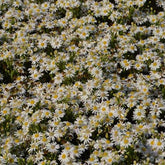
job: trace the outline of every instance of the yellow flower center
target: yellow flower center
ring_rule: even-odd
[[[65,159],[66,157],[66,155],[64,154],[62,154],[62,159]]]

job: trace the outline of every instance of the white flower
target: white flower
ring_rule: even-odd
[[[54,160],[53,159],[50,163],[50,165],[58,165],[56,161]]]
[[[135,3],[138,7],[142,7],[146,1],[147,0],[136,0]]]
[[[16,155],[9,153],[8,152],[6,156],[7,160],[7,164],[14,165],[16,165],[17,159]]]
[[[38,47],[43,49],[47,47],[47,40],[43,40],[41,38],[38,42]]]
[[[151,23],[156,23],[157,21],[158,20],[156,15],[148,15],[148,18]]]
[[[48,161],[44,160],[36,163],[39,165],[46,165],[48,163],[46,162]]]
[[[55,102],[58,100],[59,100],[59,96],[56,92],[52,94],[52,101]]]
[[[163,84],[164,86],[165,84],[165,78],[162,78],[158,80],[159,85]]]
[[[35,70],[34,71],[31,75],[31,78],[36,81],[37,79],[38,81],[41,76],[41,73],[39,71]]]
[[[57,114],[58,118],[62,118],[65,114],[64,110],[60,109],[56,109],[55,112]]]
[[[30,144],[30,148],[29,148],[28,152],[32,152],[38,149],[38,143],[34,142]]]
[[[143,93],[148,93],[149,88],[147,87],[149,86],[143,85],[142,84],[140,91]]]
[[[134,5],[134,1],[130,0],[127,1],[127,6],[129,7]]]
[[[48,151],[52,153],[56,153],[60,147],[56,142],[52,142],[54,143],[50,143],[46,144],[46,147]]]
[[[36,106],[35,105],[38,101],[39,100],[35,98],[33,99],[29,99],[27,102],[28,105],[34,107],[32,106]]]
[[[69,153],[65,151],[63,151],[59,156],[59,158],[60,162],[65,163],[69,162],[70,158],[69,160]]]
[[[41,4],[41,9],[43,9],[47,10],[49,7],[49,3],[47,2],[45,2]]]
[[[137,49],[135,45],[131,44],[128,48],[128,52],[129,50],[131,53],[135,53],[133,52],[137,51]]]
[[[134,64],[134,68],[138,70],[140,70],[142,68],[143,64],[139,62],[138,62]]]
[[[62,40],[58,37],[54,37],[56,38],[51,38],[50,43],[52,47],[52,48],[57,49],[59,49],[60,48],[62,44]]]
[[[131,137],[124,136],[120,142],[120,144],[121,146],[126,148],[131,145],[131,144],[133,140]]]
[[[111,165],[114,161],[115,160],[115,155],[112,152],[104,152],[105,154],[103,156],[102,160],[104,160],[106,164],[106,165]],[[105,156],[104,156],[105,155]]]
[[[77,52],[78,48],[77,46],[73,45],[72,45],[69,47],[69,51],[73,52]]]
[[[79,35],[81,39],[86,39],[89,35],[88,31],[84,29],[80,31]]]
[[[102,48],[107,48],[109,44],[109,38],[105,38],[101,40],[100,44]]]
[[[102,76],[102,70],[97,67],[93,67],[95,68],[92,68],[91,73],[92,75],[98,78]]]
[[[21,0],[18,0],[14,1],[13,5],[14,7],[18,7],[22,5],[23,4]]]
[[[9,115],[10,113],[10,108],[6,107],[5,108],[1,108],[1,110],[0,114],[3,116]]]
[[[66,18],[62,18],[58,20],[58,24],[63,27],[67,26],[68,23]]]
[[[41,133],[36,133],[32,135],[32,139],[35,141],[37,141],[41,139]]]
[[[123,67],[127,70],[131,68],[131,65],[130,61],[129,61],[126,59],[125,59],[122,61],[121,62],[122,67]]]
[[[150,68],[153,70],[155,70],[159,68],[161,64],[162,63],[158,60],[155,60],[152,64],[151,62]]]
[[[53,26],[55,26],[53,21],[49,21],[51,22],[46,22],[46,28],[51,29],[55,27]]]
[[[109,107],[106,105],[102,105],[100,108],[100,113],[103,114],[107,114],[109,110]]]
[[[35,162],[39,162],[39,161],[43,160],[43,155],[44,153],[40,151],[36,153],[35,158]]]
[[[165,148],[165,144],[161,139],[157,139],[156,137],[155,141],[154,146],[156,149],[157,150],[163,150]]]
[[[140,120],[145,118],[145,113],[146,113],[144,109],[135,109],[133,113],[133,118],[136,120]]]
[[[48,110],[43,110],[41,117],[44,118],[45,117],[46,118],[50,118],[52,115],[52,113]]]
[[[59,73],[58,72],[54,78],[54,82],[55,84],[59,84],[62,83],[63,79],[63,74]]]

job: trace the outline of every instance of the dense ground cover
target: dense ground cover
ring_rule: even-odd
[[[0,7],[0,165],[54,165],[58,164],[67,165],[99,165],[119,165],[139,165],[165,165],[165,49],[165,0],[159,0],[37,0],[0,0]]]

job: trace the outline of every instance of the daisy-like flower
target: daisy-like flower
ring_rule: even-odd
[[[133,113],[133,118],[136,120],[141,120],[145,118],[145,113],[146,113],[144,109],[135,109]]]
[[[111,130],[111,137],[114,143],[114,144],[119,145],[119,144],[121,141],[121,133],[119,129],[117,128],[118,129],[114,128]]]
[[[3,116],[9,115],[10,113],[10,108],[6,107],[3,109],[1,109],[0,114]]]
[[[49,128],[48,131],[45,132],[46,138],[47,136],[48,141],[54,141],[55,139],[55,137],[54,128]]]
[[[159,85],[162,85],[160,84],[165,85],[165,78],[162,78],[158,80]]]
[[[118,90],[120,90],[121,86],[121,83],[117,82],[119,83],[117,83],[113,85],[113,89]]]
[[[54,37],[56,38],[51,38],[50,43],[52,47],[52,48],[57,49],[59,49],[62,45],[62,39],[61,41],[60,37]]]
[[[41,4],[41,9],[47,10],[50,6],[51,5],[47,2],[45,2]]]
[[[163,150],[165,148],[165,144],[161,139],[157,139],[157,138],[153,141],[155,141],[154,144],[154,148],[155,146],[156,150]]]
[[[81,117],[77,117],[75,123],[77,126],[81,126],[86,124],[87,122],[86,116],[79,116]]]
[[[129,52],[134,53],[136,50],[137,52],[137,49],[135,45],[131,44],[128,49],[128,51],[131,51]]]
[[[164,51],[165,49],[165,45],[160,43],[158,44],[158,48],[160,51]]]
[[[59,96],[56,92],[52,94],[52,101],[55,102],[58,100],[59,100],[60,97]]]
[[[50,165],[58,165],[58,164],[55,160],[51,160],[53,161],[50,161]]]
[[[58,118],[62,118],[65,114],[64,110],[60,109],[56,109],[58,110],[55,110],[55,112],[58,117]]]
[[[88,159],[87,163],[95,165],[96,163],[97,165],[98,160],[97,156],[96,158],[93,154],[91,154],[89,159]]]
[[[138,0],[136,2],[135,0],[135,4],[139,7],[142,7],[146,1],[147,0]]]
[[[34,71],[31,75],[31,78],[36,81],[39,80],[39,79],[41,76],[42,75],[39,71],[35,70]]]
[[[54,82],[55,84],[59,84],[62,83],[63,79],[63,74],[59,73],[58,72],[54,78]]]
[[[87,30],[83,29],[79,32],[79,35],[81,39],[85,39],[89,36],[89,32]]]
[[[28,152],[30,152],[30,153],[37,150],[38,148],[38,143],[34,142],[30,144],[30,148],[29,148]]]
[[[127,2],[127,6],[129,7],[134,5],[134,1],[130,0],[128,1]]]
[[[37,141],[41,139],[41,133],[36,133],[32,135],[32,139],[35,141]]]
[[[148,43],[150,43],[155,44],[159,42],[160,38],[157,36],[153,36],[147,39]]]
[[[27,102],[28,105],[34,107],[35,105],[38,101],[39,100],[35,98],[33,99],[29,99]]]
[[[163,28],[156,28],[153,30],[153,34],[156,36],[161,36],[163,32],[162,29]]]
[[[67,26],[68,22],[66,18],[62,18],[58,20],[58,24],[62,27],[63,27]]]
[[[140,62],[145,61],[144,57],[141,55],[137,55],[136,58],[137,62]]]
[[[91,73],[92,75],[98,78],[102,76],[102,69],[101,71],[98,67],[94,67],[93,69],[92,67]]]
[[[46,148],[49,152],[54,153],[56,153],[60,147],[56,142],[52,142],[54,143],[50,143],[46,144]]]
[[[52,116],[51,112],[47,110],[43,110],[41,117],[44,118],[45,117],[46,118],[50,118]]]
[[[39,162],[36,164],[41,165],[46,165],[48,162],[45,160]]]
[[[58,139],[64,136],[66,130],[62,130],[60,127],[62,126],[60,124],[59,129],[58,127],[55,131],[55,137]]]
[[[102,39],[100,43],[101,47],[103,48],[107,48],[109,44],[109,37]]]
[[[39,161],[43,160],[44,156],[43,157],[44,153],[40,151],[36,153],[35,158],[35,162],[39,162]]]
[[[17,163],[17,159],[16,155],[9,153],[8,152],[6,156],[7,160],[7,164],[15,165]]]
[[[84,133],[85,134],[82,134],[79,138],[79,140],[83,142],[85,144],[89,144],[90,140],[91,142],[92,140],[89,136]]]
[[[113,109],[111,107],[107,114],[108,116],[108,118],[112,118],[116,116],[117,116],[117,112],[116,114],[117,110],[118,109]]]
[[[139,90],[143,93],[148,94],[149,87],[146,85],[142,85],[141,89]]]
[[[154,149],[156,144],[156,140],[154,139],[150,139],[149,138],[148,143],[151,147],[153,149]]]
[[[46,28],[51,29],[55,27],[53,26],[55,26],[53,21],[49,21],[51,22],[46,22]],[[53,46],[52,45],[52,47],[53,47]]]
[[[70,157],[73,159],[80,156],[81,152],[82,151],[80,151],[78,146],[73,146],[72,148],[71,146],[70,153]]]
[[[115,155],[111,152],[104,152],[102,159],[103,160],[104,160],[107,165],[111,165],[114,161],[115,159]]]
[[[14,0],[13,6],[16,7],[22,6],[22,4],[23,4],[21,0],[16,0],[15,2]]]
[[[122,147],[126,148],[131,145],[133,139],[130,137],[124,136],[121,141],[120,144]]]
[[[60,162],[64,164],[64,163],[68,163],[70,159],[69,158],[69,153],[64,150],[65,151],[62,151],[58,158],[59,158]]]
[[[129,61],[126,59],[125,59],[122,61],[121,62],[122,67],[126,69],[127,70],[131,68],[131,64],[130,61]]]
[[[139,62],[138,62],[134,64],[134,68],[138,70],[141,70],[143,66],[143,64]]]
[[[100,113],[103,114],[107,114],[109,110],[109,108],[106,104],[104,105],[105,104],[101,105],[100,109]]]
[[[2,25],[3,29],[9,29],[11,27],[11,23],[10,22],[6,20],[6,22],[5,20],[3,24]]]
[[[152,63],[151,63],[150,67],[152,70],[156,70],[156,69],[160,68],[161,64],[162,63],[158,60],[156,60]]]
[[[38,47],[42,49],[46,48],[47,46],[47,40],[40,39],[38,42]]]
[[[155,15],[149,15],[148,18],[150,22],[154,24],[155,23],[157,22],[157,16]]]
[[[49,143],[48,138],[43,134],[41,134],[41,136],[38,142],[36,143],[40,144],[44,145],[44,146]]]
[[[72,45],[69,47],[69,51],[72,52],[77,52],[78,49],[79,48],[74,45]]]
[[[23,124],[22,128],[24,129],[22,130],[27,130],[27,132],[31,122],[29,118],[25,118]]]

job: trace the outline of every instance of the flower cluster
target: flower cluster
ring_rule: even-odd
[[[90,165],[145,164],[165,164],[165,48],[165,0],[160,0],[0,0],[0,7],[0,129],[0,164],[19,165],[79,165],[86,164]]]

